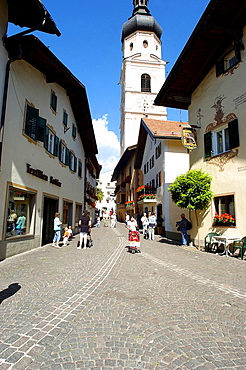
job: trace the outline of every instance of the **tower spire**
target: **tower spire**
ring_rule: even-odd
[[[133,12],[132,16],[134,16],[136,14],[150,14],[150,12],[148,8],[148,4],[149,0],[133,0],[134,9]]]

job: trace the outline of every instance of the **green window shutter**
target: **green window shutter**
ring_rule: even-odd
[[[240,44],[236,43],[234,48],[235,54],[236,57],[238,62],[242,61],[241,60],[241,51]]]
[[[61,162],[62,150],[62,142],[60,139],[59,144],[58,157]]]
[[[38,120],[39,110],[35,108],[28,105],[27,106],[26,115],[25,130],[25,134],[27,135],[34,140],[36,140],[37,122]]]
[[[67,148],[66,147],[65,165],[69,165],[70,163],[70,150]]]
[[[216,77],[217,77],[222,74],[224,73],[224,58],[220,59],[216,64]]]
[[[47,151],[48,149],[48,143],[49,133],[49,129],[46,125],[44,137],[44,147]]]
[[[76,172],[77,172],[77,157],[74,157],[74,166],[73,171]]]
[[[56,113],[57,109],[57,97],[52,91],[51,96],[51,107]]]
[[[239,138],[238,121],[238,119],[236,119],[228,123],[229,138],[230,148],[231,149],[238,147],[240,145]]]
[[[76,138],[77,130],[76,131],[76,127],[74,124],[72,127],[72,137],[75,138]]]
[[[38,117],[37,122],[37,126],[36,139],[39,141],[44,142],[45,138],[46,126],[46,119],[42,118],[43,117]]]
[[[54,151],[53,155],[56,156],[58,156],[59,148],[59,138],[56,136],[55,135],[54,142]]]
[[[68,117],[68,115],[64,110],[63,115],[63,123],[65,127],[67,127]]]
[[[81,179],[82,175],[82,162],[80,161],[78,161],[78,175]]]
[[[212,133],[211,131],[207,133],[204,136],[204,157],[207,158],[212,156]]]
[[[69,157],[69,158],[68,162],[70,170],[73,170],[72,165],[72,160],[73,154],[70,150],[68,155]]]

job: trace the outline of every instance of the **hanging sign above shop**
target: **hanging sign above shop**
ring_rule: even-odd
[[[197,144],[196,131],[192,128],[187,127],[182,129],[182,143],[184,147],[190,150],[196,149],[197,148]]]
[[[62,183],[57,179],[54,179],[53,176],[48,177],[48,176],[44,174],[42,170],[38,169],[33,169],[30,164],[27,163],[27,173],[28,173],[36,177],[42,179],[40,180],[48,181],[52,184],[57,186],[60,187],[61,187]]]

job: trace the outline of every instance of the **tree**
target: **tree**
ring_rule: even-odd
[[[104,194],[101,188],[97,188],[96,190],[96,194],[99,201],[102,201],[104,197]]]
[[[175,181],[171,184],[168,190],[171,194],[171,199],[178,207],[182,208],[186,208],[190,210],[195,212],[198,234],[198,245],[200,250],[199,226],[198,219],[198,211],[203,211],[207,209],[213,197],[213,193],[211,190],[211,185],[212,177],[208,174],[200,170],[193,169],[195,170],[190,170],[185,174],[180,175],[176,177]]]

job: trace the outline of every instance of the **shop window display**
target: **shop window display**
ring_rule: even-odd
[[[7,214],[6,238],[34,233],[34,215],[35,201],[36,195],[33,193],[15,188],[13,187],[9,187],[8,205]]]

